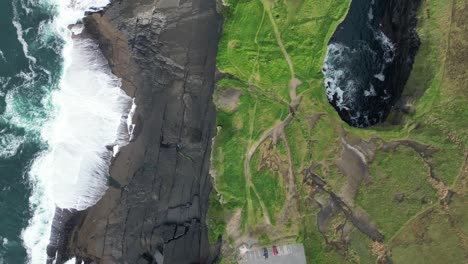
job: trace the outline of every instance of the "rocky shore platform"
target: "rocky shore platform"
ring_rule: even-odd
[[[122,89],[130,96],[134,97],[137,106],[133,121],[136,125],[133,139],[112,161],[110,169],[109,188],[103,198],[94,206],[83,212],[65,212],[67,219],[54,219],[68,230],[55,239],[58,245],[52,243],[48,249],[50,255],[59,264],[75,257],[77,263],[212,263],[217,257],[216,250],[210,248],[207,235],[206,218],[212,186],[209,171],[211,144],[215,131],[215,108],[212,101],[212,95],[214,88],[217,47],[222,27],[222,20],[216,9],[216,2],[211,0],[115,0],[105,10],[88,15],[85,19],[83,36],[97,41],[114,74],[122,79]],[[64,211],[57,209],[58,218]]]

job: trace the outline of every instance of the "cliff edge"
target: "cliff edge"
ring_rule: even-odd
[[[78,263],[163,263],[210,263],[216,257],[210,251],[205,221],[211,188],[209,165],[211,146],[215,123],[215,110],[212,100],[218,40],[221,32],[221,17],[216,11],[216,2],[211,0],[119,0],[115,0],[105,11],[89,15],[85,20],[85,35],[97,41],[113,72],[122,79],[122,87],[129,95],[134,97],[137,106],[133,121],[136,125],[133,141],[123,148],[113,160],[110,170],[109,189],[99,202],[79,217],[78,224],[71,230],[67,252],[58,253],[69,256],[63,258],[75,257]]]

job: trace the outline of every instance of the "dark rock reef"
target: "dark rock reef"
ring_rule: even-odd
[[[419,48],[420,42],[416,30],[418,9],[422,0],[353,0],[346,18],[338,27],[331,39],[328,48],[323,70],[328,99],[344,121],[353,126],[360,127],[367,127],[384,121],[399,98],[411,71],[415,56]]]
[[[91,14],[84,20],[85,28],[84,35],[97,41],[113,72],[122,79],[122,87],[130,96],[134,96],[137,107],[134,119],[136,126],[132,142],[121,150],[110,166],[111,185],[103,198],[94,206],[72,218],[74,225],[67,227],[65,245],[50,245],[50,251],[57,251],[57,263],[61,263],[75,256],[78,263],[211,263],[217,257],[210,249],[205,222],[211,188],[209,169],[211,141],[215,131],[215,110],[212,100],[214,85],[217,46],[221,31],[222,20],[216,9],[216,2],[212,0],[115,0],[106,10]],[[51,242],[61,240],[54,237]]]

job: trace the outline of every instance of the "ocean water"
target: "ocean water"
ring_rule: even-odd
[[[108,4],[108,0],[5,0],[0,2],[0,196],[0,264],[45,263],[46,257],[45,249],[50,235],[52,217],[55,207],[83,210],[96,203],[107,189],[106,179],[111,158],[120,147],[128,143],[133,126],[131,117],[135,107],[131,99],[120,88],[120,80],[112,74],[106,61],[93,41],[76,36],[81,30],[80,24],[69,28],[69,25],[77,23],[90,8],[99,8]]]
[[[354,127],[366,127],[384,121],[388,113],[389,107],[393,99],[391,91],[387,91],[385,86],[390,66],[393,62],[395,54],[395,46],[390,39],[383,31],[380,22],[384,14],[386,0],[353,0],[346,18],[338,27],[329,43],[323,69],[325,80],[325,86],[328,99],[344,120]]]
[[[41,138],[41,127],[50,117],[50,92],[57,88],[63,63],[61,59],[60,52],[64,42],[57,36],[46,33],[52,19],[54,11],[50,7],[43,5],[38,5],[32,10],[20,1],[0,1],[0,107],[0,263],[27,263],[27,253],[22,240],[22,230],[28,226],[33,212],[29,201],[34,189],[33,184],[28,175],[29,169],[36,156],[47,148],[46,144]]]

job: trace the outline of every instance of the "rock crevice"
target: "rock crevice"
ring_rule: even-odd
[[[122,88],[134,98],[137,106],[134,118],[136,124],[134,140],[124,147],[113,161],[110,170],[111,177],[123,187],[111,187],[100,201],[78,217],[78,224],[72,229],[67,247],[58,253],[66,259],[75,256],[77,260],[87,263],[159,263],[163,258],[165,263],[209,263],[216,258],[210,251],[205,220],[211,188],[209,168],[211,141],[215,131],[215,110],[212,100],[214,85],[216,56],[222,21],[216,10],[216,2],[207,0],[193,0],[183,1],[122,0],[115,1],[102,12],[88,15],[84,22],[85,26],[84,36],[97,41],[114,74],[122,79]]]

